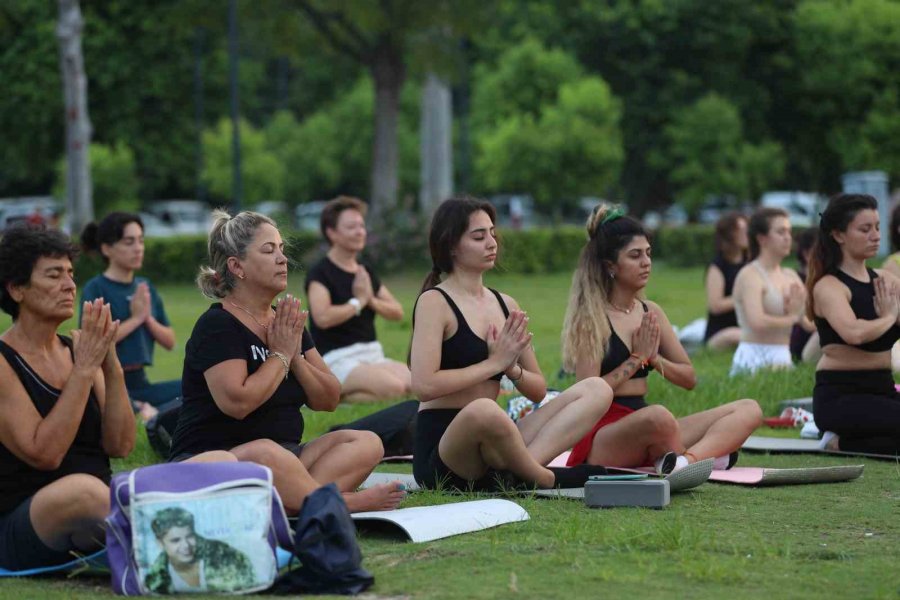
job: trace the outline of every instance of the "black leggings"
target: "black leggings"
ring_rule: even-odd
[[[839,446],[841,451],[891,455],[897,455],[900,451],[900,395],[896,390],[891,372],[887,370],[838,371],[825,370],[816,372],[816,382],[813,395],[815,423],[821,431],[832,431],[839,436]]]
[[[493,492],[511,488],[515,482],[508,473],[497,471],[489,468],[483,476],[476,480],[468,480],[456,474],[443,462],[439,455],[439,442],[452,421],[459,413],[461,409],[427,409],[418,411],[413,465],[413,474],[418,484],[425,488],[450,490],[466,492],[470,491]]]

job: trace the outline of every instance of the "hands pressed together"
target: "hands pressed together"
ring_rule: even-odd
[[[130,306],[131,316],[138,319],[143,323],[151,316],[151,298],[149,286],[146,282],[140,282],[137,286],[130,302]]]
[[[644,312],[639,328],[632,335],[632,342],[631,349],[632,353],[638,356],[641,360],[645,364],[653,361],[657,355],[659,350],[660,336],[660,330],[658,320],[654,312]]]
[[[72,332],[75,369],[88,373],[92,375],[100,367],[106,372],[119,367],[118,357],[116,351],[116,338],[120,320],[112,320],[110,306],[101,297],[91,301],[84,302],[82,314],[81,328]]]
[[[352,285],[352,291],[353,297],[357,298],[360,302],[364,308],[371,300],[374,296],[374,291],[370,274],[367,271],[364,266],[359,265],[356,272]]]
[[[301,310],[301,300],[289,294],[276,302],[275,316],[268,328],[268,343],[270,350],[283,353],[288,359],[299,354],[301,350],[302,336],[306,321],[308,317],[308,311]]]
[[[494,359],[500,367],[499,371],[505,371],[517,363],[522,352],[531,345],[533,334],[528,331],[528,318],[525,312],[520,310],[512,310],[501,328],[497,328],[494,324],[489,325],[487,335],[488,355],[490,359]]]
[[[874,300],[876,313],[880,318],[889,315],[894,316],[895,321],[900,321],[900,288],[894,283],[888,281],[886,277],[879,277],[874,280],[875,295]]]

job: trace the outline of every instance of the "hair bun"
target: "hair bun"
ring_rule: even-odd
[[[98,237],[99,229],[97,222],[89,222],[83,229],[80,238],[81,244],[85,252],[95,252],[99,251],[99,241]]]

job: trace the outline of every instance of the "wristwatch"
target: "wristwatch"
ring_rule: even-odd
[[[360,300],[356,297],[352,297],[347,303],[354,307],[355,312],[356,316],[360,316],[362,309],[362,304]]]

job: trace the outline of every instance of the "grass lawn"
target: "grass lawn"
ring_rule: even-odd
[[[661,511],[634,509],[592,510],[572,500],[518,499],[531,516],[530,521],[425,544],[412,544],[376,537],[361,538],[366,567],[376,575],[375,597],[450,598],[563,598],[628,597],[665,598],[824,597],[900,598],[900,467],[897,463],[803,455],[794,457],[742,454],[740,465],[782,467],[865,463],[865,476],[852,483],[759,489],[707,484],[691,492],[674,495],[671,506]],[[767,415],[774,414],[779,400],[811,395],[813,368],[734,379],[727,378],[730,356],[702,352],[692,357],[700,380],[694,392],[678,390],[651,374],[649,400],[667,405],[678,416],[741,397],[757,398]],[[548,275],[497,275],[489,283],[513,296],[529,312],[538,357],[551,385],[566,385],[554,379],[559,367],[559,335],[571,275]],[[647,296],[663,305],[674,324],[682,325],[704,313],[701,270],[657,268]],[[209,303],[191,286],[173,286],[160,288],[179,338],[179,350],[172,353],[157,350],[157,363],[150,371],[151,381],[180,377],[183,345],[197,317]],[[3,581],[0,598],[88,598],[110,594],[107,580],[83,579]],[[389,356],[404,357],[409,340],[409,318],[420,281],[419,275],[384,278],[408,311],[401,323],[379,322],[379,335]],[[352,420],[379,407],[340,407],[333,413],[305,412],[308,436],[317,436],[333,424]],[[156,460],[142,434],[135,454],[115,467],[128,468]],[[454,501],[459,498],[430,492],[410,496],[405,507]],[[410,472],[409,465],[390,465],[380,470]],[[298,273],[291,282],[299,294],[302,278]],[[9,325],[5,316],[0,319],[0,330]]]

